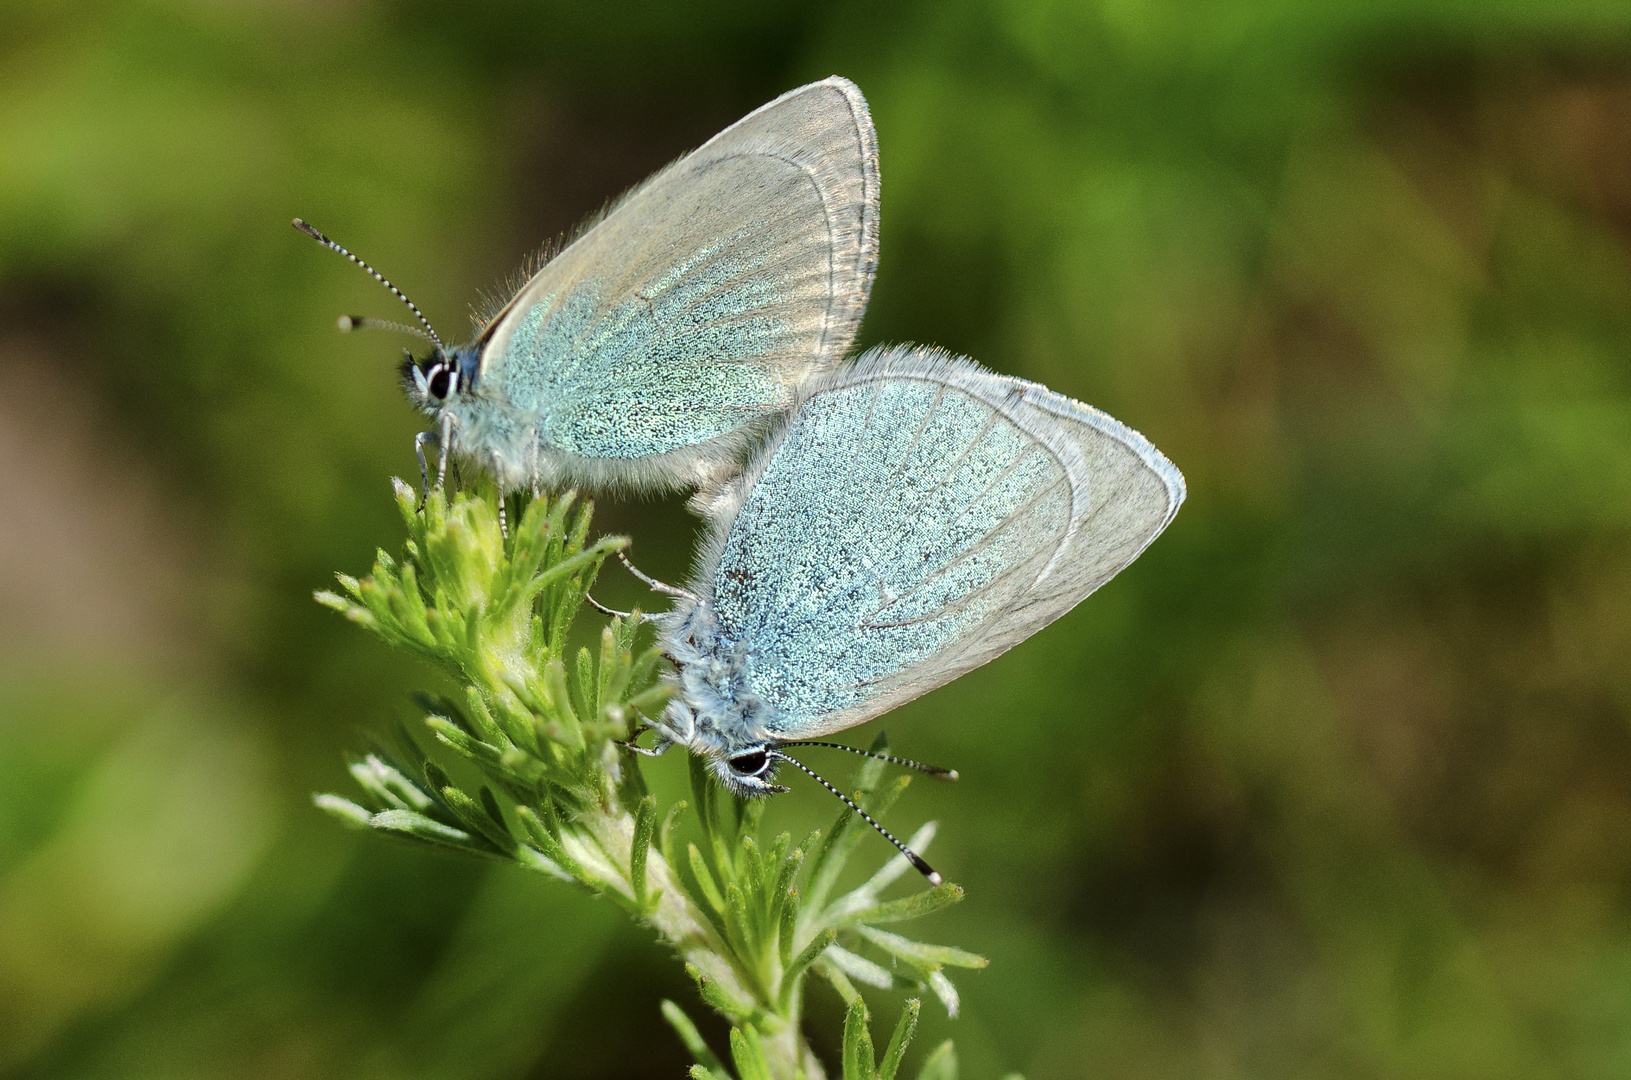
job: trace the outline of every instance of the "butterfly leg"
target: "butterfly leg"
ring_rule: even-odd
[[[619,611],[602,604],[586,593],[584,598],[585,602],[603,614],[612,617],[625,619],[637,618],[643,623],[656,621],[657,616],[652,613]]]
[[[531,478],[531,493],[534,500],[538,499],[541,494],[541,487],[539,479],[539,436],[536,426],[531,431],[526,459],[528,472]]]
[[[656,743],[651,747],[644,747],[637,744],[635,740],[647,730],[657,730],[653,724],[645,723],[635,730],[627,741],[618,741],[617,745],[643,756],[652,757],[657,757],[662,755],[676,743],[665,735],[660,735]]]
[[[452,429],[454,418],[451,412],[443,410],[441,417],[441,425],[439,435],[439,456],[436,487],[440,488],[444,486],[450,450]]]
[[[632,613],[619,611],[601,604],[592,597],[586,593],[584,598],[585,602],[603,614],[610,617],[625,618],[630,618]]]
[[[628,571],[654,591],[678,598],[688,599],[693,602],[699,602],[697,597],[685,590],[665,583],[651,577],[633,565],[628,559],[623,551],[619,550],[616,555]]]
[[[495,481],[498,491],[498,521],[502,537],[506,542],[509,538],[507,524],[507,496],[500,482]],[[495,478],[502,476],[502,463],[498,453],[493,453],[493,471]]]
[[[425,443],[437,438],[436,433],[429,431],[422,431],[415,436],[414,443],[416,456],[421,476],[421,501],[417,510],[422,512],[430,489],[429,484],[427,460],[425,452]]]

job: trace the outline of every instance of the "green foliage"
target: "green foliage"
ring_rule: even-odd
[[[661,710],[668,690],[657,680],[657,648],[638,644],[640,618],[613,618],[601,632],[598,650],[569,650],[568,631],[605,557],[627,543],[618,537],[588,541],[591,509],[569,495],[527,500],[512,533],[503,536],[493,496],[431,492],[420,509],[415,491],[398,481],[395,496],[409,535],[400,559],[381,551],[367,579],[338,576],[345,593],[319,592],[316,599],[396,646],[430,660],[463,686],[462,698],[418,695],[425,727],[441,748],[472,766],[482,783],[457,783],[403,727],[395,750],[382,747],[350,762],[360,800],[320,794],[315,802],[344,823],[420,844],[510,862],[586,888],[651,926],[681,955],[703,1001],[733,1023],[731,1050],[740,1080],[823,1075],[799,1031],[805,985],[816,973],[847,1003],[844,1077],[893,1078],[919,1013],[915,998],[906,1008],[881,1067],[875,1063],[865,1007],[855,985],[932,992],[953,1016],[959,1001],[945,968],[983,968],[987,961],[960,949],[913,941],[881,926],[914,920],[959,901],[963,892],[950,882],[886,900],[885,892],[909,871],[909,862],[898,854],[856,887],[837,889],[866,826],[847,806],[829,831],[816,830],[796,845],[790,831],[763,842],[759,831],[766,800],[739,801],[713,781],[699,758],[690,758],[695,840],[682,837],[688,803],[678,801],[661,814],[627,742],[639,733],[639,717]],[[885,782],[885,762],[867,758],[854,777],[853,796],[874,818],[883,816],[909,785],[910,776]],[[664,1014],[698,1061],[692,1075],[724,1076],[724,1068],[677,1006],[665,1002]],[[934,837],[933,823],[915,833],[910,846],[922,852]]]

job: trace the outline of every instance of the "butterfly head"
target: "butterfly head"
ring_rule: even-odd
[[[670,702],[658,727],[669,739],[702,759],[717,781],[733,793],[743,798],[754,798],[789,790],[775,782],[776,769],[782,758],[773,741],[750,738],[747,718],[729,710],[695,709],[696,702],[677,697]]]
[[[437,345],[426,357],[416,358],[406,351],[401,371],[405,390],[412,403],[426,413],[436,415],[445,407],[457,403],[462,394],[468,394],[474,386],[479,365],[479,354],[475,346],[460,346],[448,349]]]

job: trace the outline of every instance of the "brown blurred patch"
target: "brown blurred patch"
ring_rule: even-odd
[[[636,93],[621,101],[590,94],[563,94],[536,83],[523,83],[510,94],[503,129],[519,149],[514,155],[505,204],[513,218],[496,237],[522,246],[510,254],[518,265],[542,249],[552,250],[630,189],[675,159],[698,146],[761,102],[751,101],[744,105],[720,93],[712,102],[698,102],[693,95],[664,102]]]
[[[1456,879],[1474,887],[1469,902],[1499,881],[1531,894],[1593,893],[1607,911],[1631,884],[1631,731],[1604,685],[1615,681],[1604,669],[1584,670],[1559,647],[1559,629],[1550,616],[1547,588],[1532,580],[1526,589],[1509,582],[1506,591],[1447,591],[1422,603],[1405,599],[1328,612],[1311,635],[1318,664],[1360,758],[1391,804],[1396,825]]]
[[[110,420],[112,414],[75,376],[74,354],[85,345],[74,338],[72,304],[36,303],[31,296],[0,320],[0,416],[0,621],[0,648],[10,665],[51,658],[71,662],[109,660],[141,664],[176,660],[185,640],[187,566],[194,560],[184,533],[146,464],[139,439]],[[48,313],[55,323],[47,330],[18,321],[17,310]]]
[[[1612,227],[1622,241],[1631,243],[1631,74],[1622,70],[1563,70],[1525,70],[1516,77],[1497,77],[1487,80],[1478,99],[1477,123],[1481,151],[1500,168]]]
[[[1417,190],[1474,250],[1486,250],[1493,232],[1489,212],[1500,201],[1500,184],[1510,183],[1540,193],[1610,227],[1624,242],[1631,243],[1631,76],[1619,58],[1522,53],[1504,62],[1487,58],[1481,63],[1431,63],[1420,69],[1394,72],[1369,124],[1370,133],[1411,180]]]

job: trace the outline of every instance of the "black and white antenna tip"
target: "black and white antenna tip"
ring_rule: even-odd
[[[808,775],[840,800],[898,850],[903,857],[933,886],[941,885],[943,878],[927,862],[865,811],[855,800],[801,762],[777,749],[767,749],[766,753],[771,757],[786,762]],[[866,751],[855,751],[872,757]],[[806,742],[804,745],[825,745]],[[838,747],[844,749],[854,748]]]
[[[407,330],[434,343],[440,351],[444,347],[428,319],[413,301],[368,263],[297,216],[291,223],[297,230],[341,255],[372,277],[409,308],[424,331],[412,329]],[[400,324],[387,324],[382,321],[348,316],[341,319],[340,327],[343,331],[370,324],[400,328]],[[351,325],[345,323],[349,318]]]
[[[867,750],[842,744],[823,741],[807,740],[799,740],[779,744],[785,747],[790,746],[800,746],[817,747],[840,750],[854,754],[899,765],[920,772],[935,779],[954,781],[960,778],[957,770],[943,768],[873,750]]]

